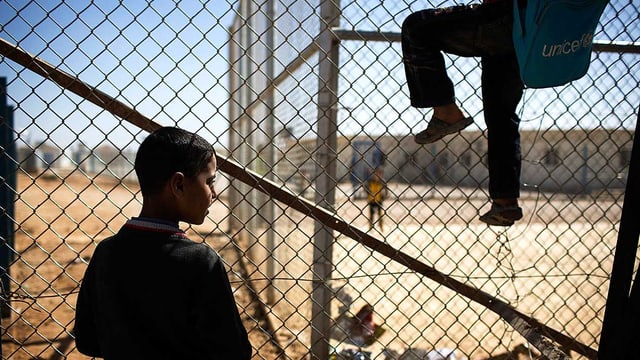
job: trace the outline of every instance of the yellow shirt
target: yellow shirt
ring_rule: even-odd
[[[367,198],[369,203],[374,202],[381,203],[384,198],[384,184],[380,181],[376,179],[370,179],[367,184],[368,184],[368,196]]]

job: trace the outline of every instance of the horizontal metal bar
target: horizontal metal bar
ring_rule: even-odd
[[[401,34],[396,32],[363,31],[353,30],[334,29],[333,31],[336,36],[341,40],[369,41],[392,42],[401,42]],[[636,54],[640,54],[640,43],[630,42],[595,40],[593,46],[593,52],[600,52],[632,53]]]
[[[313,41],[302,51],[299,54],[294,60],[287,64],[281,73],[277,75],[271,83],[259,94],[255,98],[246,108],[244,112],[246,113],[250,113],[259,105],[264,104],[264,99],[267,97],[272,95],[278,85],[290,77],[292,73],[306,63],[308,59],[318,51],[318,47],[315,41]]]
[[[341,40],[371,41],[394,42],[400,42],[401,38],[401,33],[391,32],[367,31],[332,29],[333,33]]]
[[[607,42],[603,41],[595,40],[593,46],[593,50],[596,52],[608,52],[625,53],[629,53],[640,54],[640,43],[630,42],[625,42],[615,41]]]

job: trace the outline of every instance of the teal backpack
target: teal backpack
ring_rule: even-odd
[[[518,8],[518,0],[514,0],[513,42],[520,70],[521,78],[526,86],[532,88],[542,88],[562,85],[579,78],[585,75],[590,65],[594,33],[600,17],[603,12],[608,0],[528,0],[526,8]]]

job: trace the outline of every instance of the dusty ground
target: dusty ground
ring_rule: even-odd
[[[64,183],[54,177],[46,175],[34,180],[23,174],[18,179],[19,196],[16,205],[16,221],[18,225],[15,239],[16,259],[10,271],[12,283],[11,317],[2,319],[3,334],[2,359],[88,359],[76,351],[74,342],[69,333],[72,327],[78,285],[95,246],[92,239],[99,240],[110,235],[122,225],[128,217],[137,215],[140,206],[134,196],[138,188],[134,183],[121,186],[114,180],[107,178],[98,178],[93,182],[81,175],[73,175],[66,178]],[[243,273],[238,261],[238,253],[225,236],[221,236],[219,228],[214,228],[209,224],[209,234],[202,234],[189,230],[190,237],[199,240],[203,239],[218,250],[228,264],[232,264],[235,271],[230,276],[246,327],[249,331],[252,344],[260,344],[261,358],[272,358],[277,351],[264,330],[259,329],[257,325],[267,328],[263,320],[265,316],[247,287],[236,274]],[[223,214],[221,203],[212,209],[212,218]]]
[[[561,198],[541,201],[538,197],[524,197],[525,220],[506,232],[491,231],[477,221],[477,213],[487,203],[482,194],[411,188],[416,197],[394,188],[394,193],[402,194],[403,201],[388,202],[384,231],[373,230],[379,238],[443,272],[508,301],[520,310],[596,349],[612,251],[616,236],[615,227],[619,214],[619,199]],[[12,284],[11,317],[3,319],[3,359],[87,359],[77,352],[70,332],[79,282],[97,241],[110,235],[139,210],[136,184],[121,184],[110,178],[98,178],[92,181],[77,173],[61,180],[53,176],[19,176],[16,209],[16,259],[10,270]],[[366,303],[375,304],[377,320],[388,330],[369,351],[380,360],[383,347],[401,351],[409,347],[437,348],[454,347],[464,356],[475,359],[513,347],[523,340],[492,313],[443,287],[415,274],[345,237],[339,235],[333,245],[334,270],[331,285],[349,294],[354,308]],[[279,218],[275,228],[276,250],[271,257],[264,255],[264,231],[252,232],[253,240],[228,233],[228,209],[224,200],[213,206],[209,222],[187,231],[192,239],[206,242],[219,251],[231,269],[230,278],[258,359],[276,359],[280,348],[284,348],[287,359],[303,359],[310,343],[310,301],[314,230],[312,222],[284,207],[278,207]],[[338,195],[339,213],[358,227],[367,228],[363,200],[352,202]],[[268,299],[264,272],[268,257],[275,260],[275,294],[271,293],[270,306],[262,306]],[[558,222],[560,212],[567,221]],[[417,198],[428,193],[427,199]]]

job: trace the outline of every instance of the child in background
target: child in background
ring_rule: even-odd
[[[85,273],[78,296],[74,332],[78,351],[89,356],[113,359],[250,359],[252,351],[246,330],[243,326],[223,262],[219,255],[207,245],[191,241],[178,226],[180,221],[192,224],[202,224],[210,206],[217,197],[214,187],[217,167],[213,146],[200,136],[178,128],[166,127],[155,131],[142,142],[135,160],[135,170],[139,180],[143,203],[139,217],[131,219],[113,236],[99,243]]]
[[[383,173],[381,168],[376,168],[367,181],[367,198],[369,209],[369,217],[370,229],[373,229],[375,224],[374,218],[376,213],[377,213],[380,230],[383,231],[383,222],[382,218],[383,212],[383,201],[386,196],[386,185],[383,179]]]

